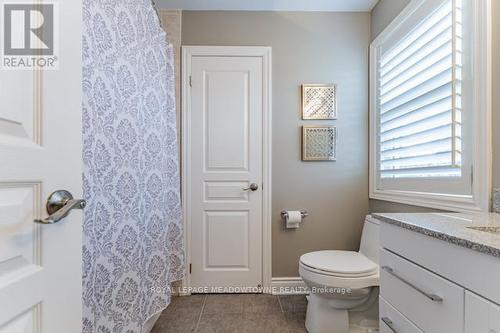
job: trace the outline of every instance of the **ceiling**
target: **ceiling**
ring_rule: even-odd
[[[369,12],[379,0],[155,0],[158,7],[162,8],[192,10],[232,10],[255,11],[345,11]]]

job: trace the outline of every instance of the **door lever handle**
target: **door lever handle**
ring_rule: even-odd
[[[251,183],[249,187],[245,188],[242,188],[243,191],[254,191],[258,190],[259,187],[258,184],[254,183]]]
[[[44,224],[53,224],[58,222],[67,216],[74,209],[83,209],[86,205],[86,201],[82,199],[74,199],[70,192],[64,190],[60,190],[52,193],[47,200],[46,209],[49,215],[46,219],[35,219],[34,222]]]

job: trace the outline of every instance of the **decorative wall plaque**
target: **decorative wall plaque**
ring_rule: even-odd
[[[302,126],[302,161],[336,161],[336,143],[337,131],[336,127],[330,126]]]
[[[305,120],[330,120],[337,119],[336,86],[334,85],[306,84],[302,84],[302,118]]]

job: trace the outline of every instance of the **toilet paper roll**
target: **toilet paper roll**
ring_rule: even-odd
[[[299,228],[300,224],[302,221],[302,215],[300,211],[287,211],[286,222],[286,228],[293,229]]]

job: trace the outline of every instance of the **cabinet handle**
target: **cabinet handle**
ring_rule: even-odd
[[[382,266],[381,268],[388,273],[402,282],[409,286],[429,299],[435,302],[443,302],[443,298],[439,296],[434,294],[428,293],[424,291],[410,282],[401,277],[397,275],[391,267],[387,266]]]
[[[394,325],[392,321],[387,317],[382,317],[381,319],[384,324],[394,333],[398,333],[396,329],[395,330]]]

